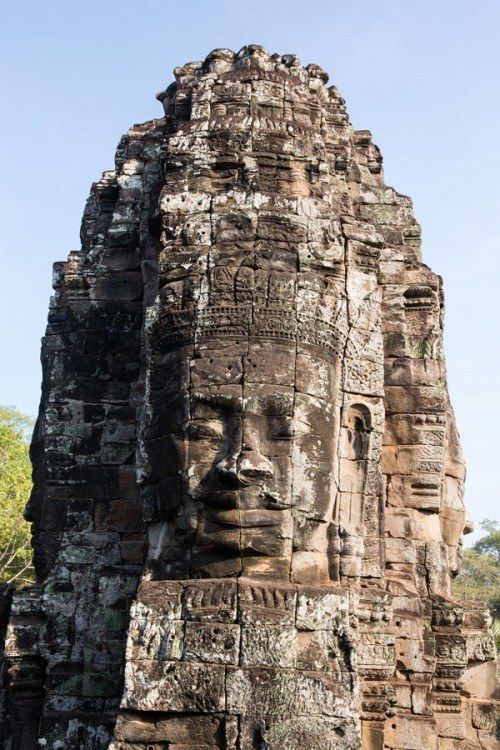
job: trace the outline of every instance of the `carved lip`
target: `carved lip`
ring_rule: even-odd
[[[239,510],[239,512],[258,511],[280,512],[290,508],[293,504],[291,500],[282,497],[277,493],[258,485],[246,485],[243,490],[211,490],[195,491],[191,495],[194,501],[203,503],[210,512]]]
[[[240,505],[240,494],[238,490],[212,490],[205,489],[201,490],[196,490],[191,493],[191,497],[197,502],[201,502],[211,508],[222,510],[225,509],[237,509]]]
[[[210,520],[229,527],[235,527],[250,528],[274,526],[281,525],[284,520],[283,516],[284,510],[276,510],[258,509],[238,509],[210,512],[208,516]]]

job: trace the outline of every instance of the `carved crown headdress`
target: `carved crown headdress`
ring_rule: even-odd
[[[329,279],[312,274],[283,272],[239,267],[224,267],[213,268],[207,276],[191,276],[179,281],[169,283],[161,292],[158,302],[150,311],[148,324],[150,344],[154,350],[163,351],[191,342],[199,342],[210,339],[238,339],[253,338],[261,340],[296,341],[326,349],[332,356],[342,356],[348,331],[346,301],[338,279]]]

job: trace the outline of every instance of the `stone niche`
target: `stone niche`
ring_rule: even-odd
[[[381,155],[368,130],[352,130],[342,97],[320,67],[249,44],[237,53],[222,48],[174,70],[175,81],[158,96],[165,116],[131,128],[119,143],[114,165],[92,187],[82,220],[80,249],[54,268],[54,290],[42,352],[44,387],[32,449],[35,485],[25,516],[32,522],[37,584],[6,605],[0,728],[8,750],[353,750],[485,750],[495,747],[495,651],[484,607],[452,598],[451,583],[460,566],[461,536],[467,528],[463,499],[464,465],[447,387],[443,347],[443,294],[441,279],[421,262],[420,231],[410,199],[384,184]]]

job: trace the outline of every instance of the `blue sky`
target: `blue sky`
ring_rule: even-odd
[[[119,137],[131,124],[162,115],[154,94],[171,82],[173,66],[204,57],[214,47],[238,49],[246,43],[261,43],[271,51],[297,53],[304,64],[315,61],[325,68],[346,99],[353,126],[371,130],[383,151],[386,181],[413,198],[417,217],[423,226],[424,260],[444,277],[447,306],[445,342],[450,386],[468,464],[467,504],[475,520],[498,517],[498,487],[494,469],[500,444],[496,422],[500,407],[498,332],[499,328],[500,232],[497,223],[500,212],[500,150],[498,137],[500,116],[500,3],[496,0],[258,0],[176,0],[37,1],[1,0],[2,38],[1,50],[0,155],[3,177],[0,189],[1,251],[2,257],[0,402],[35,414],[40,394],[39,348],[51,289],[51,264],[79,246],[78,234],[81,215],[90,183],[111,165]]]

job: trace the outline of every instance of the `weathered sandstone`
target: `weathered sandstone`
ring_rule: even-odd
[[[353,131],[341,96],[318,65],[302,66],[294,55],[272,55],[253,44],[236,53],[223,49],[174,70],[175,82],[159,95],[166,116],[131,128],[118,145],[115,167],[93,185],[81,226],[82,249],[55,266],[54,293],[42,353],[44,373],[42,400],[32,450],[36,484],[26,513],[31,522],[38,584],[14,597],[6,638],[4,732],[13,731],[13,749],[214,750],[466,750],[494,748],[495,651],[484,607],[452,598],[451,583],[460,566],[461,537],[468,525],[463,501],[464,465],[447,387],[443,347],[443,295],[441,279],[421,262],[420,233],[409,198],[384,185],[381,154],[368,131]]]

